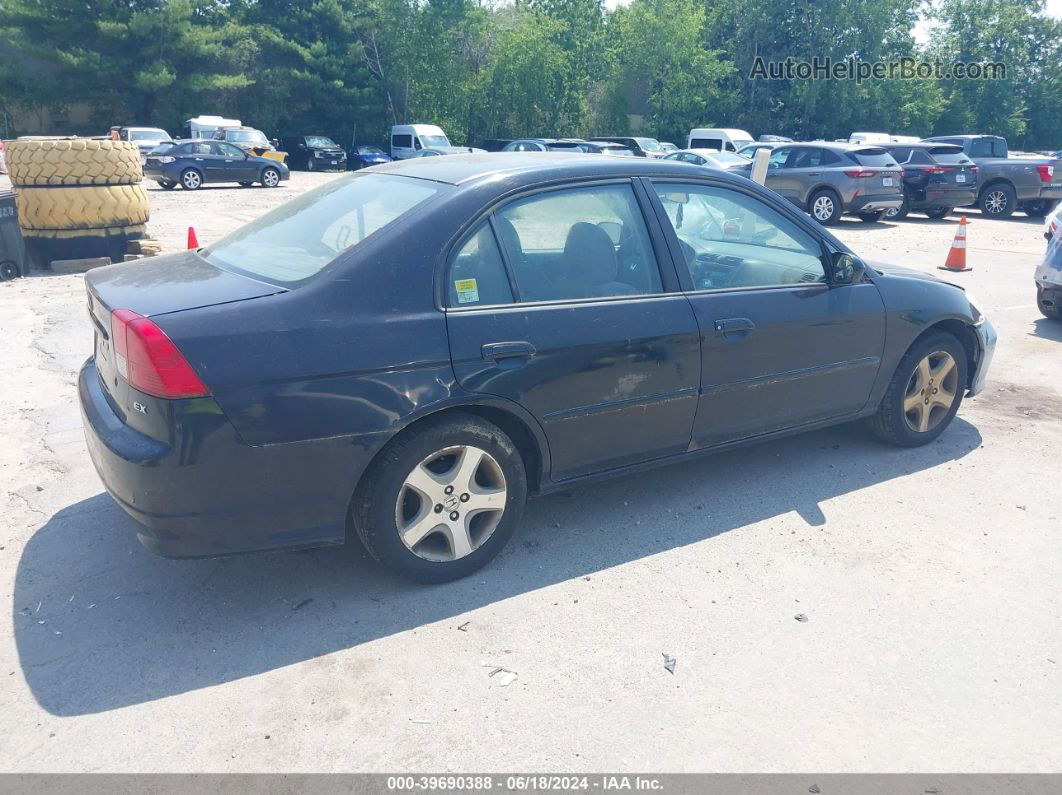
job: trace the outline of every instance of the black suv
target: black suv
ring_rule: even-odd
[[[292,169],[312,171],[325,170],[346,170],[347,153],[331,139],[321,135],[305,135],[303,136],[287,136],[280,139],[281,149],[288,152],[288,163]]]
[[[901,220],[911,211],[920,211],[932,219],[942,219],[956,208],[972,204],[977,200],[978,167],[964,152],[961,145],[924,142],[920,143],[883,145],[901,166],[902,172],[903,205],[886,211],[886,218]]]

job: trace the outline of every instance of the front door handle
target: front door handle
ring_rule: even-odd
[[[733,339],[744,338],[749,332],[755,328],[755,324],[748,318],[730,318],[726,319],[716,320],[714,326],[717,332],[721,332],[724,338]]]
[[[820,176],[822,172],[810,172],[806,175],[808,176],[815,177]]]
[[[481,349],[482,358],[496,360],[516,358],[533,356],[536,352],[535,348],[530,342],[522,341],[516,341],[512,342],[501,342],[484,344]]]

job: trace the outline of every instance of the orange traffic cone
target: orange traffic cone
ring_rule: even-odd
[[[188,229],[187,242],[187,248],[190,250],[197,250],[200,246],[194,228],[190,226]]]
[[[966,266],[966,216],[962,216],[956,234],[944,265],[938,269],[956,272],[961,272],[973,270]]]

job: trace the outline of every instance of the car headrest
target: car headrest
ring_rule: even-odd
[[[608,234],[597,225],[585,222],[578,222],[572,226],[567,236],[564,251],[565,275],[569,280],[584,285],[597,285],[615,281],[618,270],[618,261],[614,245]]]

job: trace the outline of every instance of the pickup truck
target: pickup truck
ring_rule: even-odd
[[[1010,157],[1006,139],[997,136],[981,135],[933,136],[924,140],[962,146],[965,153],[978,167],[979,192],[973,206],[977,206],[984,215],[997,218],[1007,218],[1019,209],[1031,217],[1041,218],[1050,213],[1062,198],[1062,159],[1050,157]]]

